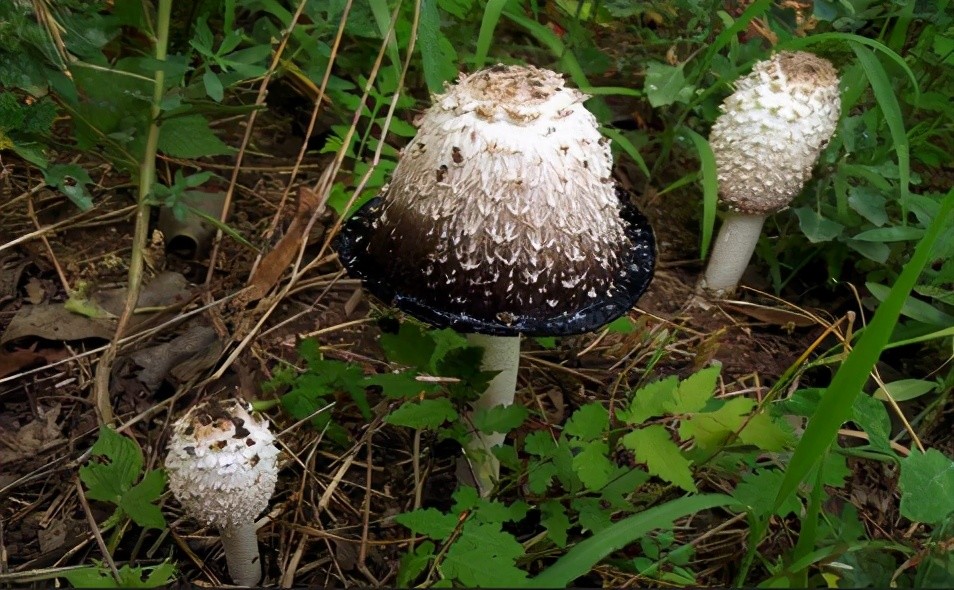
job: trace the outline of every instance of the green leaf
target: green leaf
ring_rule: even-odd
[[[743,475],[743,481],[738,484],[731,495],[744,505],[757,517],[761,520],[772,514],[782,517],[792,514],[796,515],[800,514],[801,505],[795,496],[791,496],[778,508],[773,507],[774,498],[765,490],[777,489],[783,478],[782,471],[775,469],[763,469],[750,474]]]
[[[679,383],[672,396],[665,404],[666,411],[671,414],[685,414],[700,411],[712,397],[714,393],[716,384],[721,370],[720,365],[706,368],[691,375]]]
[[[173,157],[184,158],[199,158],[209,156],[232,154],[233,150],[220,139],[211,131],[209,122],[202,115],[194,114],[163,120],[159,128],[159,135],[157,149],[161,152]]]
[[[887,200],[881,191],[869,186],[848,187],[848,203],[850,207],[873,224],[880,227],[888,222],[888,215],[886,209]]]
[[[918,379],[902,379],[889,383],[885,383],[884,387],[880,387],[874,392],[873,397],[879,400],[887,401],[889,396],[897,402],[907,401],[921,396],[934,391],[937,387],[937,383]]]
[[[640,424],[652,417],[665,415],[667,407],[678,386],[679,382],[677,376],[670,376],[664,379],[650,383],[645,386],[634,391],[630,396],[631,402],[627,409],[618,411],[617,418],[629,424]]]
[[[143,465],[143,457],[139,446],[131,439],[118,433],[110,427],[101,425],[98,438],[91,450],[92,457],[89,463],[80,468],[80,477],[87,489],[86,495],[91,499],[110,502],[118,505],[124,493],[130,489],[140,473]]]
[[[901,460],[901,472],[899,482],[901,493],[900,511],[902,515],[913,521],[940,525],[954,512],[954,461],[936,449],[929,449],[924,453],[914,450],[908,457]]]
[[[607,443],[600,441],[592,441],[587,444],[573,457],[572,464],[574,470],[582,483],[590,490],[598,490],[608,483],[611,475],[615,470],[615,466],[608,458],[609,449]]]
[[[672,66],[651,60],[648,65],[644,83],[644,92],[652,107],[656,108],[672,104],[677,101],[686,102],[691,95],[693,88],[687,85],[682,66]]]
[[[555,563],[533,578],[524,586],[534,588],[567,588],[575,580],[588,572],[605,557],[658,528],[671,528],[675,520],[690,514],[716,507],[729,505],[735,502],[731,497],[722,495],[699,495],[678,499],[631,516],[617,522],[577,544]]]
[[[406,402],[387,416],[385,422],[396,425],[419,429],[435,429],[447,422],[452,422],[458,418],[458,414],[452,403],[446,397],[436,399],[426,399],[419,402]]]
[[[440,31],[440,14],[438,8],[438,0],[422,0],[418,33],[419,46],[421,54],[425,80],[431,94],[442,93],[445,82],[452,80],[456,77],[458,70],[456,63],[457,56],[454,47]]]
[[[739,438],[743,443],[755,446],[766,451],[781,451],[789,447],[796,440],[789,424],[780,420],[775,420],[769,413],[763,412],[751,416],[739,434]]]
[[[214,72],[207,69],[202,78],[205,89],[208,96],[217,102],[221,102],[224,97],[224,90],[222,82]]]
[[[676,485],[685,490],[693,492],[697,491],[690,468],[690,463],[682,454],[665,427],[661,425],[652,425],[632,431],[622,438],[622,444],[627,448],[633,451],[638,461],[646,464],[648,472]]]
[[[850,414],[855,398],[860,392],[879,356],[889,341],[904,303],[925,266],[938,236],[946,225],[948,216],[954,208],[954,188],[942,200],[937,215],[897,279],[889,295],[878,308],[845,361],[835,374],[800,440],[786,469],[785,477],[777,492],[775,505],[780,506],[805,478],[835,440],[838,430]]]
[[[485,434],[509,432],[524,422],[530,411],[518,404],[513,404],[509,406],[498,406],[477,409],[471,416],[474,426],[481,432]]]
[[[689,127],[682,127],[679,132],[688,137],[696,149],[700,162],[700,170],[703,188],[703,214],[700,241],[700,258],[705,259],[708,254],[714,231],[718,201],[718,189],[719,191],[717,168],[714,153],[707,139]]]
[[[854,240],[874,242],[887,242],[910,241],[920,239],[924,233],[924,229],[908,226],[896,226],[892,227],[877,228],[861,232],[852,237]]]
[[[855,400],[851,418],[868,436],[870,445],[874,448],[884,453],[893,454],[889,442],[890,431],[891,427],[890,418],[883,403],[874,397],[866,395],[859,395]]]
[[[399,373],[389,373],[377,374],[366,378],[364,382],[368,385],[381,387],[383,394],[389,398],[398,399],[406,399],[416,397],[422,393],[426,394],[433,393],[439,388],[435,384],[420,382],[415,377],[414,372],[403,372]]]
[[[145,528],[164,529],[166,524],[160,508],[155,504],[160,498],[164,490],[166,482],[166,473],[159,468],[148,472],[141,481],[122,495],[119,505],[130,517],[137,524]]]
[[[424,372],[432,372],[431,359],[435,349],[435,342],[431,337],[427,336],[419,325],[412,322],[402,322],[397,334],[385,333],[381,335],[379,342],[388,360],[392,362],[412,367]]]
[[[449,537],[457,527],[458,517],[454,514],[446,514],[434,508],[427,508],[396,515],[394,520],[417,534],[424,535],[436,540],[443,540]]]
[[[77,206],[84,211],[91,209],[93,205],[92,200],[86,186],[93,183],[87,172],[80,166],[76,164],[54,164],[44,171],[44,179],[47,184],[56,188],[62,192]]]
[[[910,295],[905,299],[900,314],[933,326],[946,327],[954,325],[954,317],[931,305]],[[883,302],[888,296],[891,290],[887,286],[872,282],[866,282],[865,285],[874,297]]]
[[[400,560],[400,563],[395,582],[396,587],[403,588],[410,587],[434,557],[435,544],[429,541],[425,541],[418,546],[412,551],[403,555]]]
[[[840,235],[844,229],[843,225],[822,216],[813,209],[806,207],[793,208],[793,211],[799,220],[800,227],[805,236],[813,243],[827,242],[832,240]]]
[[[568,540],[567,532],[571,524],[563,504],[555,500],[547,500],[538,505],[542,514],[540,522],[546,528],[548,537],[558,548],[565,548]]]
[[[742,397],[735,397],[724,402],[714,411],[697,413],[682,421],[679,428],[680,436],[684,439],[693,438],[698,446],[708,451],[714,450],[723,443],[730,434],[739,431],[755,404],[754,400]]]
[[[164,562],[156,566],[132,567],[127,564],[119,568],[119,582],[114,578],[109,569],[102,562],[97,565],[63,572],[61,576],[67,579],[73,587],[80,588],[154,588],[167,585],[174,580],[175,572],[175,565],[169,562]]]
[[[439,568],[446,577],[455,579],[465,586],[472,587],[520,587],[526,582],[527,574],[516,566],[516,559],[524,555],[523,546],[510,534],[502,531],[499,524],[492,524],[469,520],[463,526],[460,536],[447,552]]]
[[[509,0],[488,0],[486,4],[483,8],[483,14],[475,49],[473,63],[476,69],[482,68],[486,62],[490,47],[493,41],[493,35],[505,6]]]
[[[607,409],[600,403],[594,402],[582,406],[576,410],[567,422],[564,428],[564,433],[582,440],[594,440],[602,437],[609,427],[609,417]]]
[[[618,318],[606,326],[605,327],[610,333],[627,334],[631,333],[635,331],[635,326],[633,322],[629,317],[624,315]]]

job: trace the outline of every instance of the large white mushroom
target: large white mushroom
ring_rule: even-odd
[[[230,574],[236,585],[253,586],[261,582],[262,570],[254,519],[267,507],[277,481],[277,458],[279,453],[266,419],[253,416],[245,403],[237,400],[209,402],[194,407],[174,424],[165,464],[171,490],[188,515],[197,520],[214,526],[219,530]]]
[[[724,101],[721,114],[712,128],[709,140],[716,159],[721,202],[729,209],[714,245],[708,266],[700,286],[711,296],[724,297],[733,294],[753,253],[767,216],[785,208],[800,192],[811,175],[813,166],[834,132],[840,115],[839,79],[836,70],[829,61],[807,52],[780,52],[770,59],[756,63],[751,73],[736,82],[735,92]]]
[[[571,335],[596,329],[629,311],[648,285],[654,268],[655,246],[651,228],[610,176],[613,163],[609,141],[600,134],[595,117],[582,105],[588,96],[566,85],[561,74],[533,67],[499,65],[460,77],[420,118],[418,132],[404,151],[390,182],[380,195],[350,218],[335,243],[341,260],[352,275],[361,278],[372,293],[417,318],[438,327],[453,327],[484,350],[483,370],[500,372],[473,407],[484,408],[513,404],[519,360],[519,335]],[[489,451],[504,440],[505,433],[477,434],[470,449],[482,494],[490,492],[499,477],[499,464]]]

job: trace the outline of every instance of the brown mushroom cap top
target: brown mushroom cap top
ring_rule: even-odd
[[[418,133],[410,142],[382,195],[350,219],[336,242],[341,260],[353,275],[360,276],[373,293],[422,320],[436,325],[489,334],[565,334],[592,330],[628,311],[650,282],[655,254],[652,232],[644,218],[618,198],[620,194],[611,176],[612,157],[608,141],[600,135],[595,119],[582,104],[587,96],[566,86],[560,74],[538,68],[500,65],[463,77],[436,100],[420,119]]]

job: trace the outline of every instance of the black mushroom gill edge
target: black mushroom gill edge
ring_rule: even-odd
[[[617,187],[617,194],[621,204],[620,216],[626,223],[625,233],[631,244],[625,266],[626,272],[612,295],[604,296],[592,305],[544,317],[537,315],[514,315],[506,322],[474,317],[465,313],[450,312],[441,308],[443,294],[435,291],[433,299],[427,300],[404,295],[388,282],[383,271],[389,262],[371,260],[367,252],[368,238],[384,201],[379,196],[369,201],[344,223],[333,244],[343,265],[352,277],[361,279],[364,287],[381,300],[421,321],[439,328],[449,327],[459,332],[484,334],[494,336],[563,336],[593,331],[620,317],[630,310],[648,287],[652,279],[656,257],[656,245],[653,231],[648,221],[636,207],[630,203],[626,190]]]

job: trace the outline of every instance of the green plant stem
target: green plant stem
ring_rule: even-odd
[[[164,92],[165,80],[164,70],[158,68],[154,75],[153,98],[150,107],[150,122],[144,150],[139,166],[139,179],[134,233],[129,265],[127,294],[123,311],[118,321],[115,335],[110,345],[99,360],[94,386],[94,402],[100,422],[104,424],[112,422],[114,418],[110,400],[109,381],[112,365],[117,353],[118,344],[133,313],[138,300],[142,281],[144,252],[147,242],[149,214],[148,197],[155,181],[155,163],[159,131],[160,103]],[[157,37],[155,43],[155,57],[158,62],[164,62],[167,54],[172,0],[159,0],[157,11]]]

